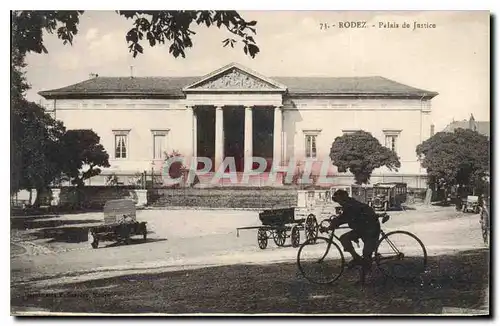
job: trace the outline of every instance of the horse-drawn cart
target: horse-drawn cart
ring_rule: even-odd
[[[293,247],[298,247],[300,244],[300,231],[304,230],[305,238],[308,239],[316,237],[318,230],[317,218],[312,214],[304,218],[296,218],[295,208],[279,208],[275,209],[265,210],[259,214],[259,218],[262,224],[261,226],[253,226],[237,228],[237,236],[239,236],[239,230],[258,229],[257,236],[257,240],[259,248],[264,249],[268,246],[268,239],[272,238],[277,246],[281,247],[285,245],[286,238],[291,238],[291,243]]]
[[[89,229],[88,236],[88,241],[95,250],[98,246],[100,241],[112,241],[123,242],[129,245],[131,236],[138,235],[142,235],[145,240],[147,237],[147,233],[146,222],[138,222],[136,219],[136,208],[133,200],[125,199],[107,201],[104,207],[104,224]]]

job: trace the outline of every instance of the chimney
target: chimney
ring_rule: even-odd
[[[134,78],[133,71],[133,67],[135,67],[131,65],[130,68],[130,77],[133,78]]]
[[[430,137],[434,136],[435,132],[435,125],[433,124],[431,124],[430,129]]]

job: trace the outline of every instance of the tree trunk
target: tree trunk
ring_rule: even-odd
[[[35,208],[39,208],[41,203],[40,202],[42,196],[41,196],[45,189],[41,188],[37,188],[36,191],[36,198],[34,204],[33,202],[33,207]]]
[[[32,189],[28,189],[29,193],[29,197],[28,206],[31,206],[32,200]]]

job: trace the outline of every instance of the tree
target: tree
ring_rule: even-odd
[[[57,159],[54,155],[59,139],[66,130],[61,122],[54,120],[50,115],[46,113],[44,108],[35,103],[25,100],[25,93],[30,88],[25,75],[25,53],[14,46],[11,53],[11,108],[10,112],[11,120],[11,157],[10,161],[11,169],[11,195],[21,189],[26,189],[30,191],[34,189],[39,193],[45,189],[59,174]],[[34,205],[38,205],[38,196]]]
[[[331,147],[330,155],[333,165],[337,166],[339,172],[351,172],[354,176],[356,184],[368,184],[371,176],[374,169],[385,166],[391,170],[399,168],[401,165],[397,154],[393,151],[381,145],[379,141],[369,133],[364,131],[358,131],[353,133],[344,135],[336,138]]]
[[[14,168],[11,172],[11,193],[16,193],[19,189],[36,190],[38,195],[49,186],[49,184],[57,178],[60,173],[58,151],[60,138],[63,134],[65,129],[61,122],[55,120],[49,115],[45,111],[42,107],[33,102],[21,101],[18,105],[23,110],[11,112],[11,116],[13,116],[12,137],[14,141],[12,143],[14,154],[11,158],[11,164]],[[35,207],[38,203],[39,196],[37,196]]]
[[[71,180],[71,183],[80,187],[84,186],[84,181],[101,173],[100,167],[110,167],[109,160],[109,156],[100,142],[100,138],[96,133],[91,130],[68,130],[61,138],[61,145],[58,149],[58,155],[60,158],[61,170],[63,174]]]
[[[185,57],[185,50],[193,46],[192,36],[197,34],[191,30],[192,25],[204,25],[208,28],[215,26],[219,28],[225,28],[233,37],[227,38],[222,41],[224,47],[229,45],[233,47],[238,42],[234,37],[238,38],[243,44],[244,53],[254,58],[259,49],[252,35],[256,33],[256,21],[246,21],[235,11],[116,11],[117,14],[127,19],[133,20],[133,26],[125,35],[129,50],[135,58],[138,53],[143,53],[143,44],[144,38],[151,47],[160,44],[170,43],[169,51],[175,57],[181,56]],[[13,46],[23,53],[31,52],[44,53],[48,52],[43,43],[43,32],[52,33],[56,32],[58,37],[65,43],[72,44],[73,38],[78,32],[79,20],[84,11],[16,11],[12,13],[13,35]]]
[[[422,167],[426,168],[430,185],[446,184],[448,186],[471,186],[475,188],[480,188],[483,182],[484,177],[489,173],[490,165],[490,154],[489,141],[487,137],[469,129],[456,129],[453,133],[447,132],[439,132],[416,147],[416,152],[421,162]]]
[[[22,175],[22,147],[23,139],[22,132],[18,129],[22,127],[23,120],[19,114],[26,103],[24,96],[25,92],[29,89],[29,85],[27,84],[24,69],[26,65],[24,61],[24,56],[17,50],[13,49],[11,59],[11,91],[10,89],[11,103],[10,119],[11,125],[11,144],[10,161],[11,183],[11,193],[16,193],[20,186]]]

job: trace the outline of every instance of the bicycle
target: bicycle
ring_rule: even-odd
[[[413,280],[426,270],[427,266],[427,252],[425,247],[421,240],[415,235],[409,232],[401,230],[392,231],[387,233],[381,229],[380,236],[374,254],[374,261],[378,269],[382,271],[385,275],[396,279],[407,280]],[[340,247],[333,239],[340,240],[335,234],[335,230],[331,230],[330,236],[328,238],[320,236],[307,240],[299,247],[297,255],[297,262],[299,270],[304,277],[311,282],[317,284],[332,284],[341,276],[346,266],[343,252]],[[386,212],[377,216],[382,219],[382,224],[388,221],[390,217]],[[320,227],[320,231],[324,232],[327,228],[323,226],[326,221],[330,222],[330,218],[321,222]],[[365,271],[363,267],[361,270],[361,282],[364,283]],[[402,236],[403,241],[398,241],[397,238]],[[318,271],[319,278],[313,274]],[[336,229],[347,229],[347,227],[340,227]],[[406,266],[413,262],[413,267]],[[403,265],[404,258],[408,258],[407,259]],[[420,255],[415,255],[416,250]],[[409,275],[409,273],[415,273],[415,275]],[[321,280],[319,277],[325,277]]]

